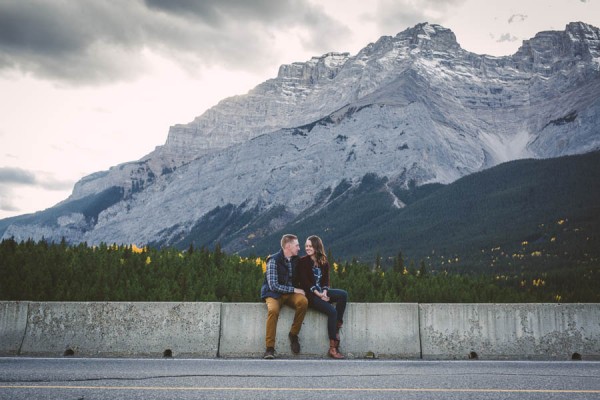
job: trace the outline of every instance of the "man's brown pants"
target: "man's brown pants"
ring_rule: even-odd
[[[297,335],[299,334],[308,306],[307,298],[304,295],[295,293],[291,293],[289,294],[284,294],[278,298],[267,297],[265,300],[268,310],[266,326],[266,347],[275,347],[275,343],[277,326],[280,310],[283,304],[287,305],[295,309],[295,314],[292,326],[291,325],[290,333]]]

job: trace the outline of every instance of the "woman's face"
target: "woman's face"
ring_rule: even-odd
[[[315,254],[314,249],[310,240],[307,240],[305,245],[305,249],[306,253],[308,256],[312,256]]]

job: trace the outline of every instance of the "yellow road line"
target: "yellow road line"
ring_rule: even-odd
[[[470,388],[450,388],[446,389],[442,388],[313,388],[295,387],[284,388],[242,387],[200,387],[196,386],[184,387],[138,386],[71,386],[65,385],[61,386],[55,385],[0,385],[0,389],[50,389],[105,390],[129,390],[152,391],[267,391],[294,391],[357,392],[431,392],[454,393],[534,393],[557,394],[600,394],[600,389],[596,390],[558,389],[518,389]]]

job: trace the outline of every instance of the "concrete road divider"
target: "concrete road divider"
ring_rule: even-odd
[[[0,355],[9,356],[18,354],[25,336],[27,322],[28,302],[8,301],[6,302],[0,302]]]
[[[420,325],[423,359],[464,359],[468,358],[493,359],[600,359],[600,308],[598,304],[420,304]]]
[[[111,357],[261,357],[265,347],[265,327],[267,311],[265,303],[163,303],[107,302],[6,302],[0,302],[0,355]],[[350,358],[455,359],[477,358],[482,359],[571,359],[600,360],[600,304],[419,304],[397,303],[349,303],[341,335],[341,351]],[[300,334],[302,351],[299,357],[314,358],[327,357],[328,339],[325,316],[309,309]],[[287,306],[282,309],[278,325],[276,351],[280,357],[295,357],[290,350],[288,334],[293,318],[293,310]]]
[[[370,354],[384,358],[420,358],[418,304],[383,303],[350,303],[346,310],[344,325],[341,332],[341,351],[353,358],[363,358]],[[265,349],[265,337],[267,309],[265,303],[223,303],[221,313],[222,318],[220,347],[219,356],[224,357],[260,357]],[[308,309],[300,335],[302,349],[300,357],[326,357],[329,346],[327,331],[327,320],[324,315]],[[292,323],[294,312],[290,307],[284,307],[281,311],[277,330],[276,349],[278,355],[284,357],[293,357],[289,344],[288,333]]]
[[[65,355],[88,356],[175,356],[216,357],[218,350],[220,319],[220,303],[148,303],[120,302],[36,303],[30,303],[27,331],[21,350],[21,355],[43,355],[60,356]]]
[[[343,330],[344,350],[360,358],[368,357],[383,358],[420,358],[419,318],[418,309],[418,304],[414,303],[352,303],[348,308]]]

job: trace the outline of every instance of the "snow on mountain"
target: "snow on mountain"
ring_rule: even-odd
[[[449,183],[461,177],[510,160],[533,157],[544,158],[589,152],[600,148],[600,29],[583,23],[570,23],[564,31],[542,32],[524,43],[515,55],[504,57],[478,55],[462,50],[451,30],[424,22],[393,37],[385,36],[353,56],[346,53],[329,53],[305,62],[281,66],[277,77],[264,82],[245,95],[225,99],[188,124],[171,126],[166,143],[139,161],[126,163],[86,177],[76,184],[72,195],[49,216],[11,222],[2,237],[66,239],[73,242],[167,243],[184,236],[214,208],[230,204],[243,209],[267,210],[283,205],[291,217],[313,209],[317,198],[327,197],[342,180],[356,184],[367,172],[387,177],[396,185],[422,184],[433,182]],[[106,195],[113,187],[122,188],[120,198]],[[390,192],[390,207],[402,207],[401,202]],[[103,202],[93,202],[102,193]],[[98,209],[91,213],[89,203]]]

